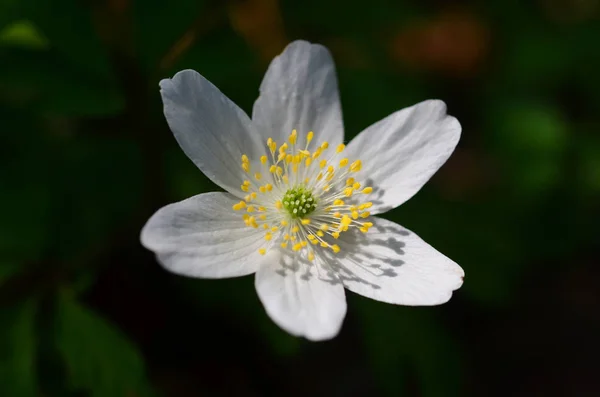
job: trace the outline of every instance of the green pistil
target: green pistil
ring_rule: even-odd
[[[300,185],[286,191],[282,201],[283,206],[288,212],[292,218],[302,218],[313,213],[317,206],[317,203],[311,191]]]

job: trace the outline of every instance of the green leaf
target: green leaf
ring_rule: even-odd
[[[87,391],[92,396],[99,397],[112,396],[116,397],[143,396],[148,394],[143,361],[137,350],[122,332],[95,313],[69,297],[62,295],[58,303],[56,325],[56,341],[58,349],[65,361],[71,388],[75,391]]]
[[[37,384],[35,362],[35,350],[36,350],[34,329],[35,323],[36,301],[28,301],[17,306],[0,310],[0,395],[14,397],[32,397],[36,395]]]
[[[67,116],[105,116],[119,113],[124,107],[124,98],[115,83],[86,71],[65,59],[54,50],[34,50],[23,48],[2,48],[0,52],[0,56],[3,60],[0,64],[0,85],[4,90],[24,96],[35,102],[40,110]]]
[[[439,308],[410,308],[385,304],[362,298],[351,297],[351,306],[358,308],[357,313],[362,319],[365,344],[373,366],[374,372],[386,394],[392,396],[407,394],[407,375],[414,374],[419,385],[419,394],[425,397],[444,396],[460,396],[462,387],[461,370],[462,365],[459,347],[436,317],[443,309]]]
[[[103,46],[102,41],[92,21],[93,6],[88,2],[83,2],[76,0],[49,0],[44,1],[30,0],[21,0],[19,4],[21,17],[31,21],[56,50],[67,60],[76,65],[79,69],[110,81],[115,78],[107,56],[107,51]]]
[[[3,28],[0,32],[0,45],[17,46],[28,48],[35,48],[39,49],[48,48],[48,42],[38,31],[36,27],[29,21],[25,20],[17,21]]]
[[[0,288],[5,281],[18,271],[20,266],[16,263],[8,263],[0,262]]]
[[[557,107],[531,100],[508,100],[489,106],[489,113],[487,122],[491,137],[492,150],[496,152],[499,157],[507,177],[510,181],[510,189],[514,189],[514,193],[523,198],[535,198],[555,188],[562,178],[562,157],[567,147],[569,127],[561,110]]]

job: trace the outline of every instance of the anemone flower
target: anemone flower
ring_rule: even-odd
[[[260,94],[254,105],[251,118],[207,80],[195,71],[185,70],[160,82],[165,117],[182,150],[204,174],[225,191],[200,194],[159,209],[146,224],[141,233],[141,244],[154,252],[159,263],[173,273],[196,278],[227,278],[255,274],[255,286],[260,300],[271,319],[289,333],[312,340],[330,339],[338,334],[346,312],[345,288],[363,296],[387,303],[415,306],[444,304],[462,284],[464,273],[461,267],[426,243],[410,230],[376,215],[401,205],[415,194],[450,156],[459,140],[461,127],[456,119],[447,115],[445,103],[438,100],[428,100],[396,112],[370,126],[345,146],[341,108],[333,60],[325,47],[296,40],[271,62],[260,87]]]

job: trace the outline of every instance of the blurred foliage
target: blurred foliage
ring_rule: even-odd
[[[13,397],[46,396],[85,396],[328,395],[361,396],[598,395],[600,388],[596,380],[600,300],[596,286],[599,273],[597,227],[600,216],[600,56],[600,1],[591,0],[486,1],[398,1],[176,0],[168,2],[157,0],[0,0],[0,169],[2,217],[0,224],[0,395]],[[336,59],[348,140],[369,125],[396,110],[428,98],[442,98],[464,127],[458,150],[420,194],[386,216],[408,227],[464,267],[467,281],[449,304],[435,308],[400,308],[349,295],[349,314],[340,336],[332,342],[314,345],[288,335],[267,319],[249,278],[222,281],[184,279],[165,273],[138,242],[139,230],[149,215],[164,204],[215,188],[178,149],[162,115],[157,81],[187,67],[198,70],[249,113],[268,61],[295,37],[328,45]]]

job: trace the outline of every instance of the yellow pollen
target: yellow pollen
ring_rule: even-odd
[[[298,251],[302,248],[302,244],[301,243],[297,243],[292,247],[293,251]]]
[[[351,164],[350,169],[351,172],[357,172],[361,170],[362,166],[362,164],[360,160],[356,160]]]
[[[293,228],[292,226],[291,232],[293,233],[297,233],[299,230],[298,226],[294,226]]]
[[[266,164],[266,163],[268,159],[266,155],[264,155],[260,157],[261,164]]]
[[[334,253],[339,253],[340,251],[340,247],[336,244],[332,245],[331,247]]]
[[[333,203],[334,206],[340,206],[344,205],[344,201],[340,199],[336,199]]]
[[[326,164],[327,166],[327,161],[325,160],[321,160],[319,164],[319,166],[321,169],[325,168]]]
[[[289,223],[285,220],[283,220],[279,223],[283,226],[287,226],[288,224]]]
[[[362,190],[362,193],[367,194],[368,194],[372,193],[373,189],[372,187],[367,187]]]
[[[283,206],[281,202],[282,201],[278,201],[275,203],[275,207],[278,209],[284,208],[283,207]]]
[[[340,232],[334,232],[330,234],[336,239],[338,239],[340,235]]]
[[[348,165],[349,160],[346,158],[342,159],[339,163],[340,168],[341,167],[346,167],[344,166]]]
[[[266,239],[264,240],[270,241],[272,238],[272,234],[269,232],[267,232],[264,238]]]
[[[301,222],[302,225],[306,225],[310,224],[310,219],[302,219]]]
[[[311,251],[309,252],[307,257],[309,261],[313,261],[315,257],[314,253]]]
[[[351,177],[347,179],[346,184],[348,186],[350,186],[354,184],[355,180],[355,179]]]
[[[254,175],[256,180],[260,180],[262,177],[261,173],[255,173],[255,175]]]
[[[358,219],[359,215],[358,211],[353,211],[352,214],[352,218],[354,219]],[[363,216],[364,218],[364,214],[362,214]],[[367,215],[368,217],[368,212]]]
[[[250,168],[250,164],[248,163],[242,163],[242,167],[245,172],[249,172]]]
[[[266,250],[265,248],[261,248],[257,251],[262,255],[265,255],[266,254]]]
[[[277,168],[275,165],[271,165],[269,169],[270,173],[275,173]]]
[[[247,212],[249,212],[250,213],[255,211],[255,209],[253,205],[249,205],[251,206],[247,206]]]
[[[247,155],[243,154],[241,157],[241,159],[243,163],[248,163],[249,161],[249,157],[248,159]]]
[[[336,153],[340,153],[345,149],[345,145],[343,144],[339,144],[337,148],[336,149]]]
[[[325,150],[329,147],[329,143],[326,141],[325,141],[321,144],[320,148],[323,150]]]
[[[309,144],[312,140],[314,136],[314,132],[313,131],[309,131],[307,135],[307,141]]]
[[[347,197],[351,197],[353,192],[353,188],[352,187],[348,187],[343,190],[345,196]]]
[[[324,236],[324,232],[320,230],[318,230],[316,234],[318,235],[316,236],[322,237]]]
[[[233,210],[240,210],[246,207],[246,203],[244,201],[240,201],[239,203],[233,205]]]
[[[354,190],[358,190],[360,188],[361,184],[359,182],[355,182],[352,186]]]
[[[286,242],[284,242],[280,244],[281,247],[285,249],[286,248],[287,248],[288,243]]]
[[[361,216],[362,218],[366,218],[370,216],[370,212],[366,211],[362,213]]]

